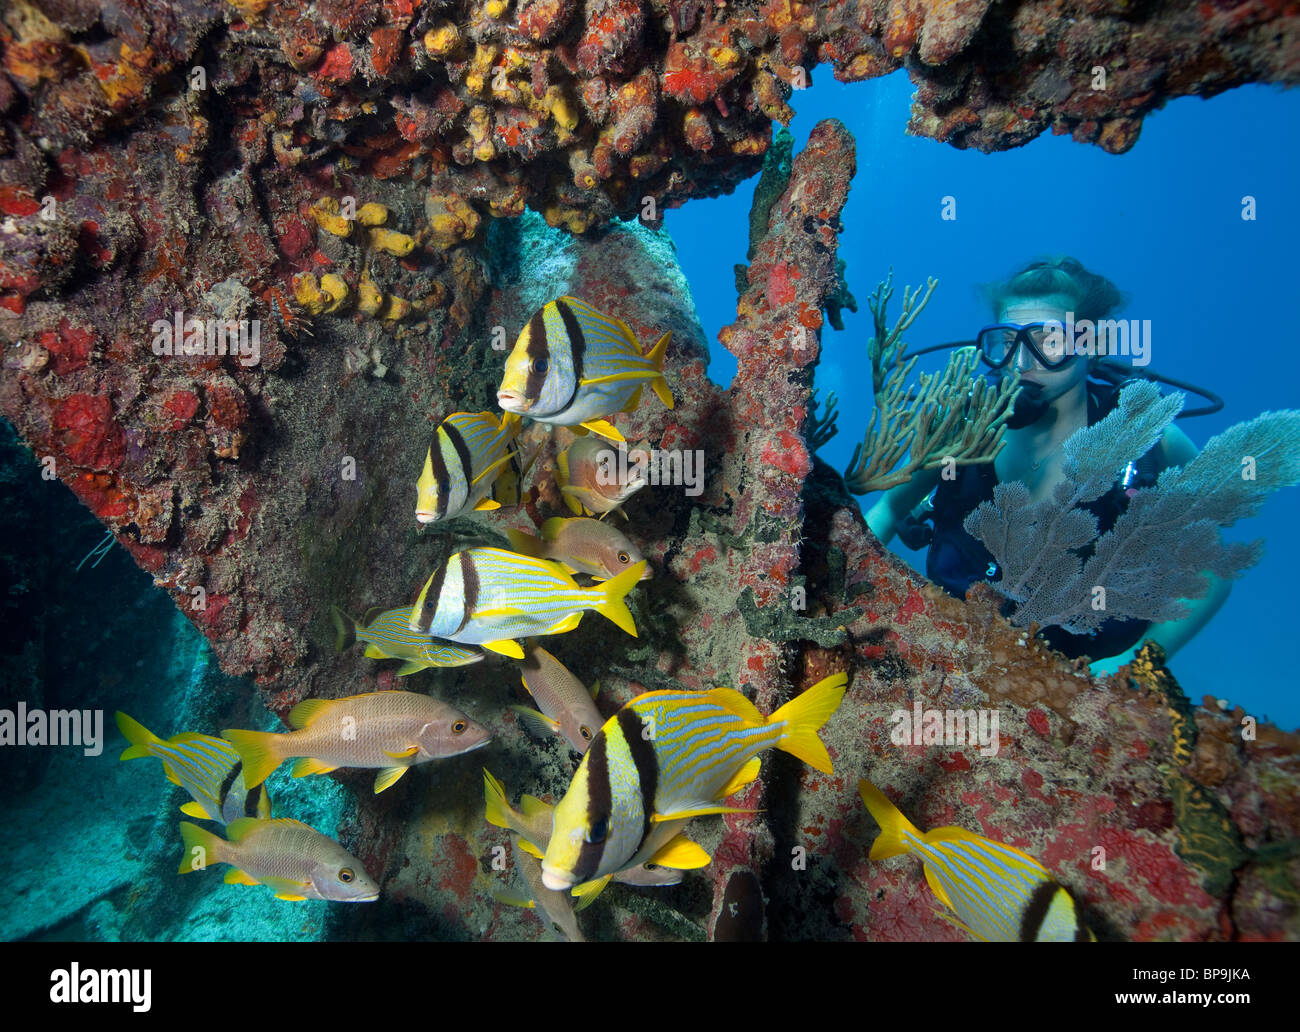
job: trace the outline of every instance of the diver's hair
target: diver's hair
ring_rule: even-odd
[[[1004,281],[984,285],[980,291],[991,306],[993,318],[997,318],[1006,302],[1013,298],[1036,298],[1063,296],[1071,300],[1075,319],[1096,321],[1108,317],[1127,301],[1113,282],[1102,276],[1087,270],[1077,259],[1067,256],[1056,256],[1051,258],[1034,260]]]

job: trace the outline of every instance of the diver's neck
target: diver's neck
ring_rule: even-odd
[[[1047,482],[1059,478],[1057,469],[1062,458],[1061,445],[1077,430],[1088,425],[1088,412],[1086,386],[1082,384],[1078,388],[1054,400],[1040,418],[1030,425],[1008,431],[1006,438],[1008,446],[996,461],[995,466],[999,480],[1021,480],[1034,489],[1047,486]]]

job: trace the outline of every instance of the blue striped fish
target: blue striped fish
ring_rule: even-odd
[[[1084,925],[1073,898],[1035,858],[1015,848],[975,834],[960,827],[941,827],[922,834],[870,781],[859,781],[859,793],[881,830],[869,854],[872,861],[910,853],[923,860],[926,880],[940,901],[958,916],[950,921],[982,941],[1096,941],[1092,932]]]
[[[554,890],[570,888],[647,860],[659,826],[701,815],[742,812],[721,802],[759,776],[760,753],[774,747],[790,753],[824,773],[832,773],[831,759],[817,733],[841,703],[848,682],[846,673],[829,676],[766,717],[740,693],[724,687],[705,692],[663,691],[646,693],[632,700],[601,728],[583,758],[564,797],[555,809],[553,831],[543,859],[543,884]]]
[[[223,739],[196,733],[183,733],[164,741],[120,710],[116,715],[117,726],[131,745],[119,756],[122,761],[151,756],[162,761],[167,778],[187,791],[193,799],[181,807],[182,812],[191,817],[211,820],[226,824],[243,817],[268,818],[271,811],[270,799],[263,786],[246,789],[242,762],[236,750]]]
[[[341,653],[359,640],[366,642],[365,655],[370,658],[393,658],[405,660],[395,676],[405,676],[429,667],[457,667],[480,661],[486,655],[478,649],[466,648],[413,632],[409,627],[410,607],[405,606],[384,611],[377,606],[368,611],[359,623],[337,608],[331,610],[336,631],[335,650]]]
[[[664,333],[652,349],[644,355],[634,334],[623,321],[606,315],[577,298],[565,296],[543,305],[526,324],[506,362],[497,402],[504,411],[526,415],[539,422],[585,429],[615,441],[624,441],[622,434],[605,418],[615,413],[635,411],[647,381],[668,409],[673,407],[673,397],[661,370],[671,333]]]
[[[508,449],[522,426],[519,417],[509,412],[498,418],[493,412],[461,413],[450,414],[435,430],[417,485],[416,520],[422,524],[451,519],[473,510],[497,509],[503,502],[488,497],[499,475],[509,467],[516,454]],[[512,481],[514,491],[518,490],[517,481]]]
[[[647,564],[643,560],[607,582],[582,589],[559,564],[493,548],[472,548],[454,554],[429,577],[409,615],[409,629],[415,632],[466,644],[476,644],[519,660],[525,655],[515,638],[562,633],[576,629],[585,610],[594,609],[633,636],[637,635],[633,619],[623,600],[640,578]]]

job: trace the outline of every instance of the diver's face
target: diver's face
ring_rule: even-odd
[[[1047,369],[1026,345],[1021,344],[1013,360],[1021,375],[1022,381],[1037,384],[1042,392],[1042,401],[1050,403],[1070,392],[1086,379],[1089,370],[1086,356],[1075,356],[1065,364],[1055,369]],[[998,321],[1023,325],[1035,322],[1053,321],[1064,325],[1068,311],[1073,307],[1070,299],[1063,297],[1025,299],[1009,299],[999,312]]]

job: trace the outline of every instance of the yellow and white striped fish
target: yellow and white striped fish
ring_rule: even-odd
[[[833,771],[829,755],[817,733],[841,703],[848,682],[846,673],[829,676],[766,717],[740,693],[724,687],[705,692],[661,691],[639,695],[606,722],[583,758],[564,797],[555,809],[552,835],[543,860],[543,883],[559,891],[645,861],[657,825],[701,815],[740,812],[721,801],[758,777],[761,751],[778,747],[825,773]]]
[[[1034,857],[1016,848],[983,837],[959,827],[941,827],[922,834],[872,783],[861,779],[858,788],[863,801],[882,830],[868,854],[873,861],[910,853],[923,861],[926,880],[940,901],[958,916],[954,923],[982,941],[1095,941],[1095,937],[1082,921],[1073,898]]]
[[[416,520],[422,524],[454,518],[472,510],[489,510],[498,508],[502,502],[487,498],[499,474],[509,466],[514,455],[509,449],[521,426],[520,416],[507,412],[499,418],[493,412],[461,413],[449,415],[435,430],[417,485]],[[512,488],[518,490],[517,481]]]
[[[263,785],[246,788],[242,762],[236,750],[222,739],[198,733],[185,733],[163,740],[120,710],[116,715],[116,722],[123,735],[131,744],[120,756],[122,761],[151,756],[161,760],[168,780],[186,790],[193,799],[180,808],[188,816],[227,824],[241,817],[268,818],[271,812],[271,801]]]
[[[336,842],[296,820],[240,818],[227,826],[227,840],[187,822],[179,824],[185,849],[178,873],[185,874],[221,862],[232,866],[223,879],[227,884],[268,885],[279,899],[293,901],[312,899],[345,902],[370,902],[378,899],[379,886],[368,874],[361,863]]]
[[[622,599],[639,581],[646,564],[644,560],[608,581],[590,588],[581,588],[559,564],[493,548],[472,548],[454,554],[429,577],[409,615],[409,627],[412,631],[465,644],[474,644],[520,660],[524,654],[515,638],[562,633],[576,629],[585,610],[593,609],[633,636],[637,635],[633,618]]]
[[[618,442],[625,439],[605,418],[619,411],[634,412],[640,401],[642,388],[647,382],[667,407],[673,408],[673,397],[661,370],[671,334],[666,332],[649,352],[643,354],[636,337],[623,321],[602,313],[577,297],[563,296],[542,306],[525,325],[506,364],[497,399],[502,410],[528,416],[535,421],[585,429]]]
[[[466,665],[482,660],[486,654],[481,651],[456,645],[413,632],[408,627],[410,606],[385,610],[375,607],[368,611],[359,623],[335,607],[331,610],[336,631],[335,648],[340,653],[360,640],[366,643],[365,656],[372,658],[393,658],[405,660],[395,676],[405,676],[430,667],[454,667]]]

